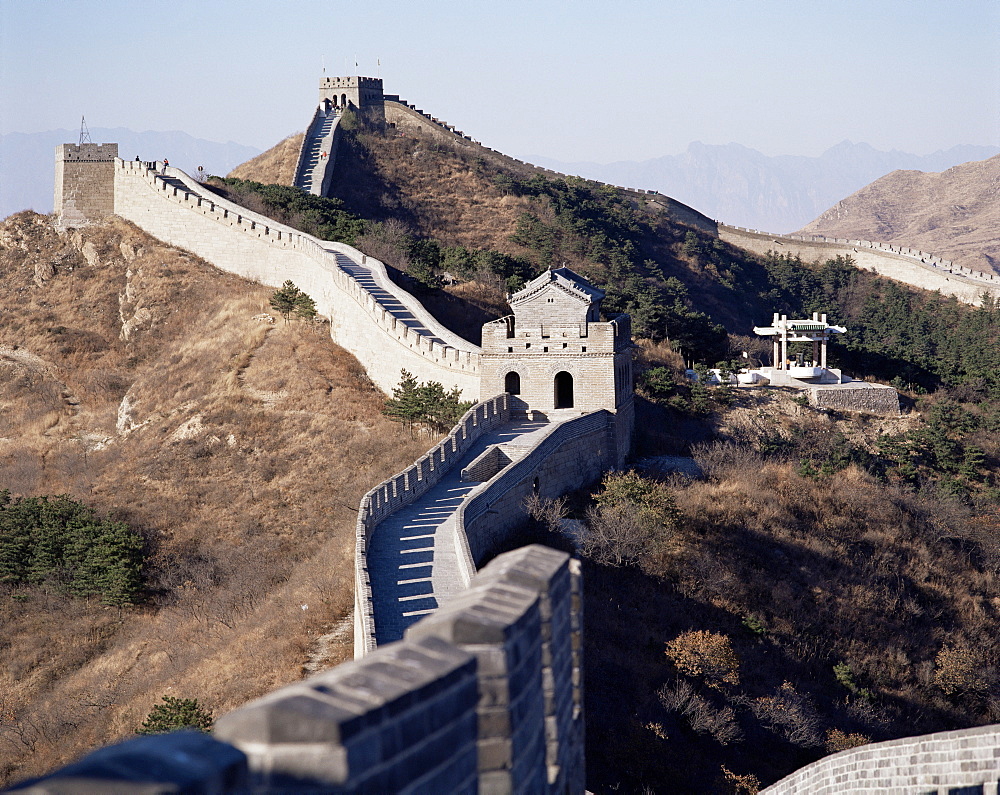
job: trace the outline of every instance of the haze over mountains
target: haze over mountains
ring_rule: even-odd
[[[9,133],[0,135],[0,219],[25,208],[41,213],[51,212],[53,207],[54,163],[54,149],[58,144],[78,142],[79,130],[58,129],[35,133]],[[223,143],[196,138],[182,131],[150,131],[138,132],[125,128],[94,128],[90,130],[93,143],[118,142],[120,157],[133,159],[137,154],[145,160],[169,159],[172,164],[193,175],[200,164],[211,174],[226,174],[235,166],[260,153],[261,149],[232,142]]]
[[[843,141],[817,157],[793,156],[769,156],[740,144],[710,145],[694,141],[684,153],[642,161],[623,161],[607,164],[584,162],[564,162],[539,156],[528,158],[530,162],[559,171],[627,187],[658,190],[722,222],[777,233],[789,233],[804,226],[836,203],[871,182],[895,170],[941,171],[968,161],[985,159],[1000,153],[999,147],[964,145],[922,156],[898,151],[882,152],[867,144]]]

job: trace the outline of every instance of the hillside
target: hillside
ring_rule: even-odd
[[[1000,154],[986,160],[965,163],[938,173],[927,173],[909,170],[892,172],[842,200],[800,230],[800,234],[807,234],[891,242],[933,253],[977,270],[1000,273],[1000,197]]]
[[[838,260],[813,265],[782,257],[757,258],[677,223],[625,193],[578,180],[550,180],[497,167],[458,147],[356,127],[345,142],[337,198],[326,201],[236,181],[216,186],[241,202],[307,226],[340,230],[343,239],[388,262],[428,305],[465,333],[503,308],[503,294],[549,265],[567,263],[605,287],[607,308],[629,310],[644,341],[637,365],[637,456],[693,456],[702,474],[693,480],[636,462],[650,477],[604,515],[588,493],[573,495],[567,506],[583,534],[524,530],[585,557],[588,785],[592,791],[748,791],[845,744],[999,720],[997,619],[1000,606],[998,528],[1000,352],[1000,307],[972,308],[893,285]],[[135,729],[161,694],[200,698],[216,713],[349,654],[354,509],[365,490],[423,453],[433,436],[412,436],[380,415],[383,397],[321,327],[260,321],[271,291],[220,273],[116,220],[70,235],[55,234],[47,219],[25,212],[0,225],[0,267],[7,290],[0,299],[0,463],[14,496],[68,493],[142,532],[151,554],[144,600],[121,610],[62,595],[55,582],[29,587],[0,586],[0,644],[6,661],[1,732],[7,778],[26,776]],[[830,356],[855,374],[873,374],[905,388],[903,418],[852,417],[807,409],[785,392],[710,390],[683,377],[687,362],[716,364],[761,351],[745,333],[776,310],[795,315],[824,310],[851,330]],[[262,181],[286,169],[295,143],[290,138],[239,173]],[[625,530],[622,547],[592,539]]]
[[[56,235],[46,217],[21,212],[0,224],[0,470],[12,496],[69,494],[105,515],[121,518],[143,535],[150,555],[144,598],[136,607],[108,608],[93,600],[65,596],[55,587],[0,587],[0,784],[67,762],[87,748],[133,733],[162,694],[198,699],[217,714],[302,675],[306,667],[327,666],[352,656],[354,513],[363,492],[425,451],[429,437],[414,437],[381,415],[382,399],[354,359],[332,344],[323,328],[257,320],[267,309],[270,290],[215,271],[196,258],[163,245],[118,219],[68,235]]]
[[[229,176],[244,179],[252,179],[269,184],[293,185],[298,156],[305,133],[297,133],[286,138],[270,149],[239,165],[230,172]]]
[[[353,243],[399,269],[398,275],[437,313],[451,300],[450,322],[473,329],[474,307],[462,300],[512,287],[552,263],[566,262],[608,290],[607,307],[632,312],[639,335],[648,337],[638,368],[637,455],[693,455],[704,476],[692,479],[646,469],[675,507],[663,528],[642,536],[643,507],[628,506],[603,532],[590,494],[574,495],[567,506],[581,534],[525,534],[577,552],[586,559],[588,787],[596,792],[651,790],[749,792],[826,753],[861,742],[1000,720],[995,692],[1000,651],[993,629],[1000,614],[1000,552],[995,541],[1000,451],[994,437],[1000,346],[982,344],[1000,332],[1000,310],[992,304],[975,310],[880,279],[838,260],[813,265],[782,257],[757,258],[670,220],[617,191],[577,180],[550,180],[500,169],[458,146],[359,128],[344,141],[331,211],[368,219]],[[912,390],[903,400],[911,412],[896,421],[812,411],[781,392],[704,393],[680,376],[686,359],[710,363],[755,350],[746,325],[777,310],[796,316],[826,310],[851,330],[831,356],[852,373],[875,375]],[[232,187],[266,208],[265,193],[245,184]],[[622,543],[595,547],[587,539],[600,531]],[[445,272],[459,283],[440,288]]]

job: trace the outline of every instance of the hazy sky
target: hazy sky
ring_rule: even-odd
[[[299,0],[0,0],[0,132],[77,128],[83,114],[91,126],[184,131],[198,137],[268,147],[308,124],[324,62],[328,73],[382,76],[386,88],[488,145],[514,155],[604,162],[678,154],[693,140],[714,144],[737,142],[769,154],[816,155],[845,139],[922,154],[959,144],[1000,145],[1000,2],[996,0],[835,0],[826,3],[791,0],[611,0],[563,2],[544,0],[427,0],[350,2]]]

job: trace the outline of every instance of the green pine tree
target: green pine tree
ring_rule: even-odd
[[[166,695],[162,697],[163,704],[158,704],[153,707],[140,728],[137,734],[146,735],[160,734],[182,729],[193,729],[204,732],[210,731],[214,722],[212,713],[202,708],[197,699],[187,699],[177,698]]]
[[[290,314],[295,311],[303,295],[300,289],[290,280],[286,280],[281,288],[276,291],[272,296],[270,300],[270,306],[281,314],[288,323]]]

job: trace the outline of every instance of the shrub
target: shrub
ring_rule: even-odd
[[[99,595],[105,604],[119,606],[135,601],[143,585],[142,568],[145,560],[144,543],[141,537],[123,522],[98,519],[91,509],[67,496],[24,498],[11,501],[9,492],[4,490],[0,492],[0,583],[11,585],[36,585],[48,583],[73,596]]]
[[[800,693],[790,682],[785,681],[774,695],[757,698],[750,705],[755,716],[766,726],[782,736],[793,745],[806,748],[823,746],[825,742],[822,732],[821,718],[812,701],[807,695]]]
[[[270,300],[270,306],[283,315],[287,323],[290,314],[293,312],[302,319],[311,320],[317,314],[314,300],[299,289],[291,280],[286,280],[281,288],[274,292]]]
[[[657,692],[661,703],[667,711],[679,713],[686,721],[693,731],[699,734],[709,734],[723,746],[742,740],[743,736],[735,717],[734,711],[729,707],[715,708],[709,700],[698,694],[690,683],[680,680],[672,687],[666,684]]]
[[[954,645],[947,645],[938,652],[935,659],[934,683],[947,695],[952,696],[968,693],[972,694],[986,692],[991,685],[984,666],[982,656],[966,646]]]
[[[861,733],[846,733],[836,728],[832,728],[827,731],[825,747],[828,753],[831,754],[868,744],[871,742],[871,738]]]
[[[385,412],[388,416],[411,423],[418,422],[426,423],[439,432],[445,432],[455,425],[473,403],[461,401],[461,390],[457,387],[447,392],[439,382],[430,382],[418,383],[415,377],[403,368],[400,383],[393,391],[393,397],[386,401]]]
[[[163,704],[155,704],[137,732],[142,735],[160,734],[182,729],[193,729],[204,732],[210,731],[214,722],[212,714],[208,711],[202,708],[197,699],[187,699],[177,698],[166,695],[162,697]]]
[[[666,644],[666,655],[683,674],[702,678],[710,687],[718,687],[722,684],[738,685],[740,660],[734,649],[728,636],[704,630],[684,632]]]
[[[633,472],[611,472],[604,477],[601,491],[593,497],[597,505],[587,511],[587,526],[583,541],[583,552],[598,562],[613,565],[641,565],[651,571],[656,569],[654,558],[664,553],[666,545],[676,531],[680,513],[672,496],[664,484],[644,478]]]

